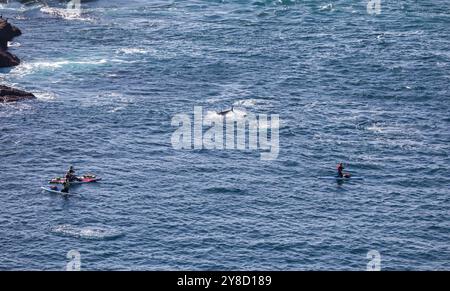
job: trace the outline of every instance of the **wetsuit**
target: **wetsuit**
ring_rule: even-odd
[[[342,178],[344,177],[343,170],[344,168],[342,164],[340,164],[340,166],[339,164],[337,168],[338,172],[338,177]]]
[[[77,181],[79,180],[77,176],[75,175],[74,171],[68,171],[65,176],[65,179],[69,181],[70,182]]]
[[[68,180],[66,180],[66,182],[62,185],[64,185],[62,190],[60,191],[63,193],[69,193],[69,190],[70,184]]]

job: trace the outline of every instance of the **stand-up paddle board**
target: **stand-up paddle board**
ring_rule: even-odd
[[[345,177],[329,176],[325,176],[323,177],[319,177],[319,179],[330,180],[343,181],[360,180],[364,180],[364,178],[362,177]]]
[[[66,196],[72,195],[77,193],[70,192],[70,193],[61,192],[58,188],[58,190],[53,189],[49,187],[41,187],[42,190],[50,193],[55,194]]]

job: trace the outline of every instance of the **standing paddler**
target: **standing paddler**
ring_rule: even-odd
[[[343,172],[344,168],[344,166],[342,162],[337,165],[338,177],[341,178],[350,178],[352,174],[346,173]]]
[[[68,179],[65,179],[65,180],[63,184],[63,189],[60,191],[63,193],[69,193],[70,183]]]

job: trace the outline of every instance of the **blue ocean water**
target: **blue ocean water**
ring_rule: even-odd
[[[83,270],[366,270],[368,251],[379,251],[383,270],[450,270],[450,158],[449,86],[450,82],[450,2],[442,0],[420,1],[382,1],[380,15],[367,14],[366,1],[222,0],[144,1],[83,1],[81,15],[70,14],[58,0],[24,5],[14,1],[0,6],[0,11],[24,32],[9,48],[23,60],[19,67],[0,70],[1,83],[31,91],[39,97],[36,101],[0,105],[0,270],[64,270],[68,261],[65,254],[72,249],[80,252]],[[256,151],[174,150],[171,144],[171,118],[180,112],[192,113],[195,105],[213,112],[234,105],[251,113],[280,114],[280,153],[277,160],[263,161]],[[73,190],[81,194],[66,198],[41,193],[40,188],[50,178],[63,174],[71,164],[81,172],[93,172],[104,178],[102,183],[84,185]],[[316,178],[333,175],[337,161],[345,162],[349,171],[365,180],[341,183]]]

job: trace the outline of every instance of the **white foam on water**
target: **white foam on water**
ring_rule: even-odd
[[[241,119],[246,117],[247,115],[247,111],[244,109],[238,108],[234,108],[232,112],[228,113],[232,116],[238,119]]]
[[[28,62],[24,62],[19,66],[15,67],[11,70],[11,74],[26,75],[34,73],[41,71],[54,71],[62,68],[68,66],[92,65],[96,66],[97,65],[102,65],[107,63],[107,59],[98,59],[100,60],[77,61],[65,60],[43,61]]]
[[[205,113],[204,118],[214,122],[217,122],[221,120],[225,123],[227,119],[233,119],[236,121],[240,121],[244,120],[244,121],[248,122],[247,117],[249,116],[249,112],[244,108],[234,108],[233,111],[228,112],[224,115],[219,114],[217,111],[212,111],[210,110]],[[269,114],[267,117],[267,123],[261,123],[257,126],[262,129],[271,129],[271,118]],[[287,125],[282,121],[284,120],[280,120],[280,125],[279,123],[280,128],[283,128]],[[255,117],[258,118],[258,114],[255,114]]]
[[[126,64],[130,64],[137,63],[140,61],[136,60],[133,61],[121,59],[115,58],[112,59],[110,59],[110,62],[113,63]]]
[[[93,107],[106,107],[109,113],[114,113],[121,110],[125,109],[127,106],[133,102],[133,99],[130,97],[117,92],[106,92],[97,95],[90,98],[85,98],[80,100],[81,106],[86,108]]]
[[[383,127],[378,125],[378,124],[375,123],[371,125],[372,126],[367,127],[367,130],[374,132],[380,133],[383,132]]]
[[[321,11],[334,11],[334,5],[332,3],[328,3],[328,4],[320,6],[319,9]]]
[[[219,111],[214,111],[208,110],[204,116],[204,118],[213,121],[220,121],[223,117],[230,118],[234,118],[235,120],[244,119],[247,115],[247,111],[244,109],[240,109],[234,108],[233,111],[228,112],[226,115],[222,115],[217,112]]]
[[[116,53],[121,54],[127,54],[125,55],[132,54],[145,54],[149,53],[149,51],[145,49],[141,48],[124,48],[117,50]]]
[[[45,101],[50,101],[56,99],[57,95],[51,92],[34,92],[34,94],[38,100]]]
[[[244,100],[239,100],[233,103],[234,106],[252,107],[256,106],[258,102],[256,99],[242,99]]]
[[[172,59],[178,56],[178,53],[169,49],[167,50],[160,50],[155,48],[149,47],[145,48],[141,47],[128,47],[126,48],[117,49],[115,52],[117,55],[147,55],[159,60],[163,60]]]
[[[17,2],[19,1],[13,2],[14,1],[9,1],[6,3],[1,3],[0,5],[0,9],[2,10],[6,10],[18,12],[24,12],[35,9],[37,5],[24,5]],[[40,7],[40,5],[37,6],[38,7]]]
[[[81,227],[73,225],[67,224],[59,225],[51,228],[51,232],[60,235],[78,238],[97,240],[110,239],[118,237],[123,235],[121,232],[111,228],[102,226],[89,226]]]
[[[83,10],[76,9],[58,8],[46,6],[44,6],[39,10],[43,13],[48,14],[55,17],[59,17],[68,20],[92,21],[92,19],[88,17],[84,17],[82,12]]]
[[[26,102],[13,102],[9,103],[0,103],[0,117],[3,118],[7,118],[16,115],[20,115],[29,112],[33,112],[31,111],[35,108],[33,106]]]
[[[20,47],[21,45],[21,43],[12,41],[8,41],[7,46],[10,47]]]
[[[205,115],[204,114],[204,119],[205,119],[209,120],[213,122],[218,122],[222,120],[223,120],[223,116],[219,114],[215,111],[207,111]]]
[[[400,134],[404,134],[408,132],[407,128],[402,128],[400,124],[393,124],[377,123],[374,123],[366,128],[369,131],[376,133],[391,134],[396,135]]]

